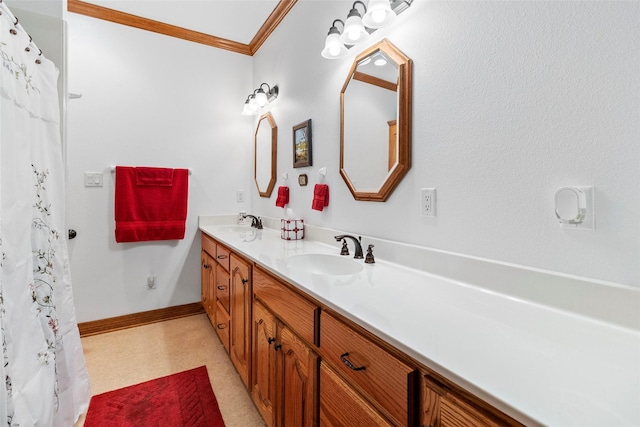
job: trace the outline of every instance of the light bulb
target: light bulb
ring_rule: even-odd
[[[375,23],[381,23],[385,18],[386,14],[384,10],[374,10],[371,15],[372,19]]]
[[[255,101],[258,107],[262,108],[263,107],[267,104],[267,97],[265,93],[261,88],[256,94],[255,99]]]

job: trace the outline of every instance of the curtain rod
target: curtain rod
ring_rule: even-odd
[[[12,13],[7,4],[0,0],[0,15],[6,13],[10,20],[13,24],[14,28],[9,30],[12,35],[17,35],[17,30],[21,31],[26,34],[29,38],[29,42],[25,48],[25,51],[30,52],[31,50],[31,46],[39,51],[38,56],[39,57],[43,55],[42,50],[33,42],[33,38],[24,28],[19,22],[19,19]],[[35,63],[40,65],[41,59],[36,57]]]

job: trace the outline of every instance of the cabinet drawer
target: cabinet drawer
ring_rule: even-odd
[[[229,271],[230,265],[230,251],[226,248],[220,244],[216,244],[216,255],[215,257],[217,262],[227,271]]]
[[[368,398],[398,425],[407,426],[414,422],[414,412],[411,408],[415,403],[417,373],[416,369],[408,365],[369,339],[327,312],[323,312],[321,319],[321,339],[320,346],[323,356],[334,366],[336,370],[355,385]]]
[[[216,265],[215,285],[216,289],[215,290],[217,300],[219,301],[227,312],[230,312],[230,295],[229,291],[230,285],[230,277],[228,272],[223,269],[220,265]]]
[[[323,362],[321,362],[320,369],[320,426],[360,426],[364,427],[381,426],[391,426],[371,405],[364,400],[349,386],[330,368]]]
[[[202,234],[202,249],[208,253],[212,258],[215,258],[216,254],[216,243],[212,238],[207,235],[203,233]]]
[[[230,337],[229,333],[230,323],[230,317],[227,311],[223,308],[219,302],[216,305],[216,312],[215,319],[216,321],[214,326],[217,334],[222,342],[228,354],[229,353],[230,343]]]
[[[255,296],[259,299],[279,318],[284,322],[302,338],[309,343],[318,344],[316,337],[316,318],[320,308],[256,267],[254,272],[253,283],[253,289]]]

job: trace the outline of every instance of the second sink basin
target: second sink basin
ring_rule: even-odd
[[[322,275],[352,275],[360,272],[364,269],[362,264],[350,258],[345,258],[340,256],[327,254],[300,254],[291,256],[287,260],[287,266],[292,269],[304,271],[308,273]]]

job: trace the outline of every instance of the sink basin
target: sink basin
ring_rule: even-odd
[[[223,232],[239,233],[244,232],[255,230],[255,229],[247,225],[248,226],[237,225],[239,226],[235,226],[231,225],[233,226],[224,226],[218,227],[218,231]]]
[[[322,275],[351,275],[359,273],[363,270],[363,265],[351,258],[346,258],[341,256],[326,254],[301,254],[292,256],[287,259],[287,265],[290,269],[304,271],[308,273]]]

